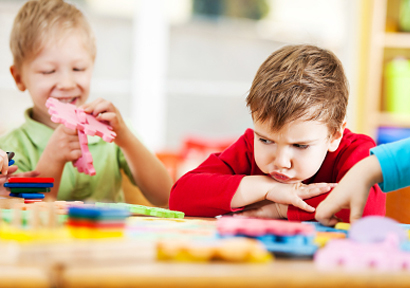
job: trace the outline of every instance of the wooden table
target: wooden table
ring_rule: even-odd
[[[347,272],[342,270],[326,271],[318,271],[311,260],[277,259],[269,264],[237,264],[215,263],[174,263],[158,262],[113,266],[105,265],[97,267],[68,267],[61,272],[58,278],[60,278],[59,287],[181,287],[205,287],[209,288],[228,287],[339,287],[343,288],[362,287],[410,287],[410,272],[383,272],[377,271]]]
[[[0,265],[0,287],[51,287],[50,276],[47,271],[41,268],[32,267],[28,267],[4,266]]]

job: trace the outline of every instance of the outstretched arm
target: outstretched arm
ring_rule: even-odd
[[[377,157],[373,155],[364,159],[359,162],[348,171],[339,183],[327,197],[325,200],[320,203],[316,210],[316,219],[323,224],[330,226],[334,225],[340,220],[334,215],[342,209],[350,209],[350,222],[353,222],[357,220],[363,215],[363,211],[371,188],[374,184],[382,182],[383,178],[381,167]]]
[[[132,133],[125,123],[118,109],[110,102],[100,98],[88,104],[83,105],[82,108],[88,113],[92,113],[100,121],[107,121],[117,135],[114,141],[121,149],[126,159],[129,166],[135,182],[138,186],[146,198],[154,205],[163,206],[167,205],[172,184],[172,179],[165,167],[156,156],[147,149]]]

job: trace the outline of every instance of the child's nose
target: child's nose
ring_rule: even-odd
[[[287,151],[281,150],[278,149],[276,155],[274,156],[276,156],[274,160],[274,166],[278,168],[291,168],[291,160],[290,155],[288,155]]]
[[[68,90],[73,88],[76,86],[73,73],[68,72],[64,72],[59,75],[60,76],[58,79],[57,88],[63,90]]]

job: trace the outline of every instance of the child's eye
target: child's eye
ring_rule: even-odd
[[[41,71],[42,74],[46,75],[51,74],[55,72],[55,70],[48,70],[46,71]]]
[[[306,149],[310,146],[308,145],[294,144],[293,145],[293,146],[299,149]]]
[[[266,139],[260,138],[259,138],[259,141],[265,144],[271,144],[274,142]]]
[[[78,72],[85,71],[85,68],[73,68],[73,71]]]

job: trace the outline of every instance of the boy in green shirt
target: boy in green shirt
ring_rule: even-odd
[[[96,51],[94,36],[88,23],[84,16],[76,7],[61,0],[33,0],[24,4],[15,18],[10,39],[10,45],[14,61],[10,69],[12,75],[19,90],[28,91],[33,101],[33,107],[24,112],[26,121],[23,125],[2,138],[0,144],[4,150],[16,152],[15,161],[21,171],[37,170],[42,177],[54,177],[54,187],[49,196],[62,200],[123,201],[124,197],[121,187],[121,169],[140,189],[149,201],[155,205],[162,206],[167,204],[172,181],[166,169],[158,159],[136,138],[125,124],[118,109],[111,103],[103,99],[99,99],[87,104]],[[107,143],[97,137],[88,137],[89,149],[93,156],[96,176],[91,176],[79,173],[70,162],[77,160],[81,155],[81,151],[77,132],[52,122],[45,104],[49,97],[81,107],[88,113],[95,115],[98,120],[106,121],[117,135],[113,143]]]

